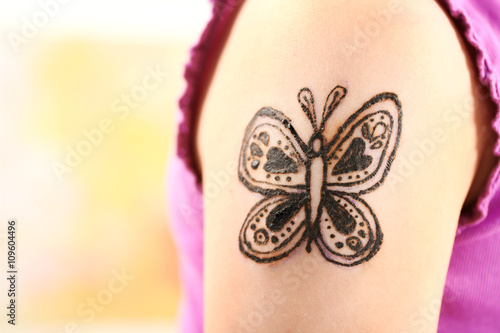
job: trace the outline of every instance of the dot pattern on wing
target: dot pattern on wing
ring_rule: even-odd
[[[358,198],[328,193],[325,197],[325,203],[322,209],[321,219],[319,222],[319,237],[316,241],[322,253],[328,260],[342,265],[349,266],[363,258],[368,258],[374,255],[380,247],[382,235],[375,216],[367,205]]]
[[[378,111],[368,115],[352,126],[351,131],[329,156],[327,163],[327,174],[333,176],[331,181],[338,184],[353,185],[362,182],[368,178],[379,172],[382,166],[390,138],[393,125],[393,119],[389,112],[385,111]]]
[[[297,246],[300,242],[305,229],[304,222],[306,217],[305,212],[305,196],[297,194],[293,196],[288,195],[278,196],[258,203],[252,210],[248,216],[241,230],[240,245],[248,255],[257,257],[261,261],[269,260],[272,256],[274,261],[279,255],[287,253]]]
[[[256,182],[265,182],[273,185],[296,186],[304,186],[305,182],[305,167],[299,156],[298,152],[291,143],[291,138],[283,133],[280,129],[266,124],[264,124],[256,127],[250,137],[250,141],[247,145],[245,150],[246,164],[245,169],[252,180]]]

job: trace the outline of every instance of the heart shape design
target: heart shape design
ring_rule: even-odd
[[[298,172],[298,167],[294,160],[288,156],[283,152],[281,148],[277,147],[271,147],[266,155],[267,161],[264,166],[264,170],[270,173],[294,173]]]
[[[332,172],[332,176],[333,175],[345,174],[350,172],[363,170],[367,168],[372,162],[373,158],[368,155],[363,155],[366,147],[365,142],[362,138],[354,138],[351,142],[347,150],[335,166]]]

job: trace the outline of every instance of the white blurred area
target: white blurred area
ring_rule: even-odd
[[[183,89],[183,67],[189,56],[188,50],[197,40],[210,17],[211,4],[203,0],[0,0],[0,310],[0,332],[60,333],[67,332],[95,333],[132,332],[175,332],[175,318],[180,295],[175,247],[169,229],[164,194],[164,176],[167,158],[172,149],[177,100]],[[6,221],[13,218],[18,221],[18,267],[18,326],[7,325],[4,310],[6,302]],[[53,161],[64,161],[68,146],[73,148],[84,139],[82,131],[94,128],[104,118],[111,118],[115,127],[81,164],[59,180],[52,166]],[[110,111],[110,105],[124,93],[128,93],[141,82],[148,68],[158,66],[167,74],[164,81],[123,121]],[[111,272],[123,267],[136,278],[89,322],[76,311],[79,306],[105,289],[112,276]],[[66,328],[72,321],[78,325],[73,331]]]
[[[49,8],[54,9],[46,11],[53,16],[40,34],[42,38],[54,38],[63,36],[90,35],[100,38],[110,38],[116,41],[121,39],[128,40],[138,39],[142,41],[160,42],[173,41],[185,44],[191,44],[196,40],[209,17],[211,7],[209,1],[199,0],[134,0],[123,1],[115,0],[66,0],[62,1],[52,0],[1,0],[0,5],[0,25],[5,39],[5,31],[19,32],[23,24],[22,18],[32,19],[36,12]]]

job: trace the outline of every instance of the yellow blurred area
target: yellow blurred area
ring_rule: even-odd
[[[111,45],[88,41],[70,40],[47,45],[31,60],[34,97],[29,104],[30,111],[25,114],[20,130],[26,144],[57,153],[51,164],[54,184],[46,184],[54,187],[50,198],[40,198],[29,205],[43,205],[46,199],[53,204],[53,211],[36,217],[37,232],[25,234],[24,226],[29,222],[19,218],[21,244],[27,256],[19,265],[28,265],[31,256],[35,267],[27,267],[32,276],[22,276],[30,285],[23,286],[23,321],[58,322],[62,318],[78,321],[77,307],[89,297],[96,297],[101,288],[105,288],[114,270],[125,269],[134,279],[99,315],[99,320],[122,318],[173,318],[179,295],[175,251],[167,225],[164,197],[164,177],[166,161],[172,138],[174,100],[179,91],[179,74],[172,66],[185,58],[184,50],[138,45]],[[161,82],[124,120],[112,111],[111,104],[123,93],[128,94],[135,85],[140,84],[147,68],[158,67],[175,78]],[[79,143],[91,141],[81,133],[97,128],[103,118],[111,119],[114,131],[102,134],[102,142],[92,147],[88,156],[81,156],[81,164],[58,173],[53,162],[65,165],[69,147],[77,152]],[[69,204],[73,207],[60,210],[58,203],[62,206]],[[99,142],[99,135],[95,135],[95,143]]]
[[[6,274],[7,221],[15,218],[17,225],[17,323],[15,327],[6,323],[5,309],[1,311],[0,332],[169,332],[174,328],[180,295],[175,245],[169,230],[165,199],[165,180],[167,160],[172,151],[177,100],[183,88],[182,71],[188,56],[187,47],[194,42],[193,37],[167,42],[96,38],[77,34],[52,38],[41,37],[32,41],[19,53],[12,52],[8,45],[0,45],[0,108],[1,156],[0,172],[1,202],[0,218],[1,276]],[[2,310],[8,301],[6,295],[7,283],[3,277],[0,286]]]

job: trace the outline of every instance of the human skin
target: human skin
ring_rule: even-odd
[[[477,81],[472,58],[444,11],[433,1],[283,1],[254,0],[243,3],[216,65],[201,108],[197,137],[197,149],[204,187],[205,241],[204,275],[205,285],[205,332],[435,332],[448,265],[458,220],[463,207],[474,203],[492,165],[491,148],[494,137],[489,125],[492,107],[486,91]],[[401,137],[393,163],[382,185],[375,190],[362,196],[377,216],[383,235],[380,250],[369,260],[353,267],[344,267],[325,260],[314,243],[309,254],[305,249],[305,242],[286,257],[271,263],[256,263],[239,250],[240,230],[250,210],[264,196],[250,190],[238,179],[237,166],[246,127],[257,111],[266,106],[279,110],[292,120],[296,130],[306,143],[311,135],[311,125],[297,101],[297,92],[307,86],[314,94],[317,111],[321,111],[328,94],[337,84],[347,88],[347,93],[329,121],[323,135],[330,140],[345,121],[369,99],[382,92],[394,92],[401,102],[403,115]],[[390,12],[389,19],[377,29],[373,23],[381,11]],[[359,31],[372,31],[363,38],[359,38]]]

